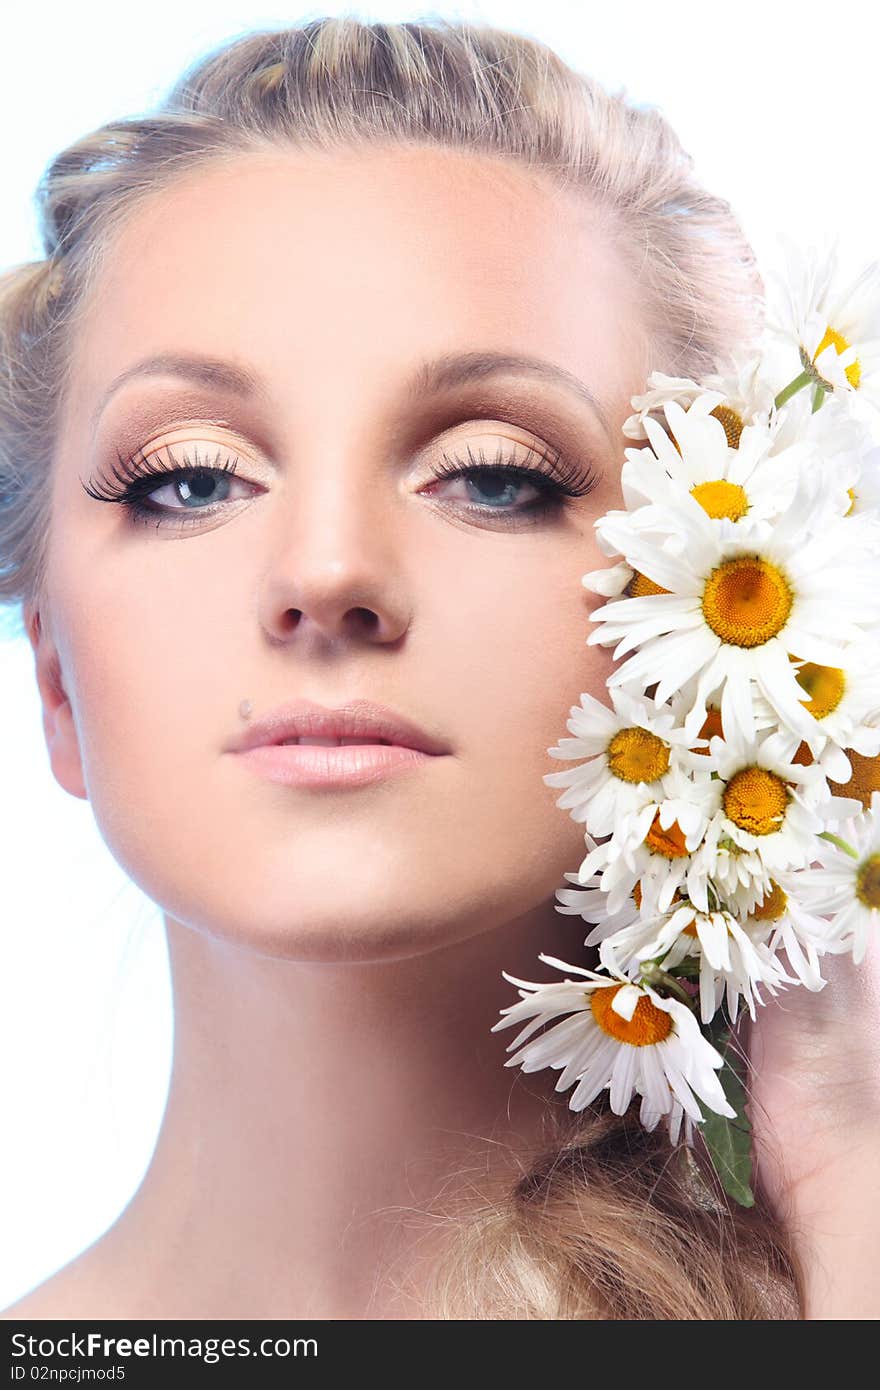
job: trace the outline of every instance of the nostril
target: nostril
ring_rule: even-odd
[[[374,628],[378,622],[378,618],[375,612],[366,608],[354,608],[352,612],[359,624],[368,628]]]

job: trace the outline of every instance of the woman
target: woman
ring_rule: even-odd
[[[500,971],[532,978],[539,950],[572,959],[571,924],[554,911],[554,890],[583,849],[582,829],[561,815],[541,778],[566,711],[582,689],[602,696],[611,658],[583,642],[592,606],[579,577],[601,563],[592,521],[618,503],[623,422],[651,367],[694,375],[709,370],[757,329],[762,286],[729,205],[698,187],[676,137],[657,113],[628,107],[527,38],[450,23],[368,25],[346,18],[244,37],[196,64],[154,116],[99,129],[55,159],[41,188],[47,259],[7,275],[2,306],[3,596],[24,606],[53,774],[69,793],[89,800],[111,853],[164,912],[173,978],[176,1046],[169,1099],[152,1163],[136,1195],[108,1232],[4,1316],[176,1318],[737,1318],[871,1315],[866,1238],[854,1205],[877,1131],[875,1025],[867,1005],[872,975],[843,961],[820,999],[790,997],[763,1012],[751,1106],[759,1161],[758,1207],[742,1212],[696,1177],[702,1160],[600,1103],[574,1117],[546,1074],[512,1076],[491,1025],[512,994]],[[370,741],[368,752],[246,749],[249,740]]]

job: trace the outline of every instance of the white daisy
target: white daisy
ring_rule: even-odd
[[[651,448],[625,450],[626,458],[620,477],[630,526],[650,532],[656,518],[651,503],[675,515],[680,507],[692,508],[695,503],[712,519],[726,518],[735,523],[774,518],[789,509],[804,470],[818,461],[812,443],[797,439],[784,449],[774,449],[774,434],[768,426],[759,422],[743,430],[738,447],[731,447],[722,423],[705,409],[706,399],[698,398],[686,412],[673,400],[663,407],[669,432],[648,416],[644,421]]]
[[[543,776],[547,786],[566,788],[555,804],[570,811],[573,820],[587,824],[593,835],[609,834],[624,816],[653,806],[655,810],[678,791],[674,770],[688,766],[688,739],[682,728],[676,728],[673,710],[659,708],[643,695],[617,688],[609,691],[613,710],[586,693],[581,693],[580,704],[571,707],[567,727],[573,738],[563,738],[547,752],[556,759],[579,760],[579,766]],[[650,810],[648,824],[654,816]]]
[[[727,916],[731,934],[737,937],[736,949],[731,950],[732,962],[730,970],[717,970],[710,965],[704,951],[700,953],[700,971],[699,982],[702,1019],[707,1023],[711,1020],[725,999],[729,1018],[735,1023],[738,1016],[740,998],[744,1002],[751,1018],[755,1019],[755,1003],[764,1004],[758,986],[765,986],[770,995],[774,996],[787,985],[797,983],[784,969],[765,939],[766,934],[761,926],[756,928],[747,923],[737,923],[735,918]],[[735,923],[736,933],[730,925]]]
[[[855,416],[846,399],[830,396],[821,410],[814,410],[812,392],[804,390],[790,397],[781,408],[773,410],[771,417],[773,438],[771,454],[778,450],[784,451],[796,443],[808,444],[813,447],[825,472],[835,475],[840,472],[846,459],[857,456],[870,446],[871,436],[865,422]]]
[[[769,927],[772,933],[767,947],[773,954],[783,950],[788,965],[800,983],[813,992],[819,991],[826,983],[820,972],[820,957],[828,951],[835,951],[837,947],[828,922],[823,918],[807,910],[801,901],[800,879],[807,870],[778,871],[777,877],[770,880],[768,888],[761,899],[752,906],[745,928],[751,930],[758,926]]]
[[[711,884],[718,902],[742,921],[755,914],[756,910],[772,891],[773,881],[768,873],[754,872],[754,861],[741,864],[741,860],[750,861],[751,857],[744,854],[732,841],[729,845],[720,844],[715,852],[720,871]]]
[[[717,852],[721,843],[739,850],[735,868],[736,882],[744,882],[743,873],[763,882],[776,871],[806,866],[815,850],[816,836],[824,830],[828,808],[852,812],[852,803],[841,800],[839,807],[829,793],[827,781],[818,765],[803,766],[783,759],[773,734],[747,741],[737,728],[725,740],[716,736],[711,739],[709,761],[721,778],[719,803],[697,855],[709,879],[719,885],[723,897],[729,896],[727,876],[731,869],[730,857],[720,859]]]
[[[779,410],[772,413],[770,428],[772,441],[761,465],[772,468],[774,459],[790,457],[792,449],[807,450],[807,455],[802,464],[802,471],[821,471],[824,487],[815,497],[817,512],[813,529],[817,531],[823,526],[822,511],[830,518],[847,518],[858,521],[858,527],[851,526],[849,534],[852,546],[867,549],[870,555],[877,552],[877,510],[870,514],[874,493],[870,482],[877,469],[872,433],[845,401],[830,395],[823,409],[814,412],[811,405],[811,393],[807,391],[795,395]]]
[[[607,911],[608,895],[599,888],[575,890],[560,890],[557,896],[565,893],[570,899],[572,905],[565,910],[578,913],[593,925],[583,944],[587,947],[599,945],[608,938],[631,929],[638,930],[646,919],[642,914],[643,899],[641,886],[637,881],[621,909],[614,913]],[[623,973],[638,974],[638,968],[630,969],[634,962],[630,960],[620,962],[620,969]],[[656,920],[658,914],[653,909],[649,913],[649,920]],[[673,903],[681,901],[680,895],[676,893]],[[565,875],[575,881],[577,875]]]
[[[706,868],[696,857],[718,804],[720,784],[709,776],[698,778],[678,772],[669,776],[678,795],[670,796],[657,807],[649,806],[621,818],[609,838],[598,844],[586,833],[585,840],[588,851],[577,871],[578,882],[586,884],[598,873],[600,889],[607,895],[609,913],[619,913],[638,884],[644,911],[665,911],[686,882],[689,896],[702,901],[706,894]]]
[[[606,597],[616,597],[629,589],[636,572],[625,561],[583,574],[581,584],[591,591]],[[654,592],[660,592],[659,586],[654,586]]]
[[[667,1118],[669,1137],[672,1144],[677,1145],[681,1131],[682,1122],[684,1118],[684,1128],[683,1143],[693,1145],[695,1133],[694,1122],[690,1115],[684,1115],[683,1107],[678,1101],[674,1101]],[[662,1117],[662,1113],[651,1108],[647,1098],[643,1098],[640,1113],[640,1120],[643,1126],[649,1131],[655,1128]]]
[[[703,756],[709,755],[709,742],[713,736],[724,737],[724,729],[720,705],[720,696],[723,684],[718,689],[707,692],[706,715],[697,738],[691,748],[691,753]],[[779,730],[778,717],[771,707],[756,694],[753,698],[756,727],[756,734]],[[691,678],[673,698],[672,704],[676,711],[679,722],[683,725],[694,703],[698,687],[698,680]]]
[[[857,488],[857,494],[865,488],[865,495],[854,499],[853,511],[857,511],[866,506],[876,514],[880,514],[880,447],[869,440],[864,440],[860,453],[863,476]]]
[[[839,277],[837,241],[828,250],[802,250],[789,241],[787,273],[771,277],[778,291],[771,299],[768,325],[780,335],[796,342],[802,366],[823,390],[845,395],[856,391],[880,406],[880,261],[870,263],[847,285]]]
[[[735,448],[739,445],[743,429],[756,422],[767,420],[773,406],[774,392],[769,382],[763,378],[763,354],[737,355],[732,358],[729,371],[706,375],[699,384],[689,378],[678,378],[656,371],[649,374],[647,392],[630,398],[635,412],[623,423],[623,434],[636,440],[647,438],[646,419],[652,417],[658,420],[666,403],[672,401],[689,411],[698,400],[704,401],[706,411],[714,415],[724,427],[730,444]]]
[[[869,809],[844,824],[840,837],[853,851],[852,855],[827,841],[820,841],[816,854],[821,867],[808,870],[801,877],[802,894],[812,911],[831,915],[829,927],[837,941],[851,951],[854,963],[858,965],[864,959],[870,938],[880,927],[880,792],[874,792]]]
[[[667,401],[674,401],[686,409],[700,396],[709,393],[706,386],[690,378],[672,376],[656,370],[649,373],[646,392],[630,397],[634,413],[625,420],[622,427],[623,435],[636,440],[648,439],[644,420],[653,413],[657,418]],[[725,399],[722,391],[714,391],[713,407]]]
[[[506,1051],[519,1050],[504,1064],[532,1072],[548,1067],[563,1069],[554,1089],[561,1092],[577,1082],[568,1107],[579,1112],[608,1087],[611,1106],[615,1114],[624,1114],[636,1092],[642,1095],[646,1115],[667,1115],[676,1100],[697,1124],[703,1120],[697,1097],[715,1112],[733,1118],[736,1114],[726,1099],[716,1071],[723,1066],[723,1059],[702,1033],[694,1014],[686,1005],[628,981],[573,966],[542,954],[542,962],[584,978],[550,983],[532,983],[504,974],[504,978],[519,987],[520,1001],[501,1011],[504,1016],[491,1031],[528,1021]],[[534,1039],[537,1028],[564,1015],[570,1015]]]
[[[825,779],[827,798],[816,808],[828,828],[837,825],[868,809],[873,792],[880,789],[880,754],[870,753],[866,754],[851,746],[842,751],[829,745],[816,760],[801,745],[791,754],[792,741],[785,731],[778,730],[766,739],[767,750],[783,760],[805,764],[818,771]],[[874,729],[865,728],[864,744],[874,746]]]
[[[579,915],[586,923],[597,924],[585,940],[584,945],[591,945],[603,938],[594,936],[595,931],[609,933],[629,925],[639,917],[637,898],[641,896],[636,890],[615,913],[610,913],[608,905],[608,895],[598,886],[573,888],[561,888],[556,891],[557,904],[555,910],[564,915]],[[575,884],[579,882],[577,874],[566,872],[563,877],[569,882]]]
[[[807,695],[806,708],[818,723],[824,737],[815,759],[828,777],[838,784],[847,783],[852,776],[851,751],[869,758],[880,754],[880,668],[873,644],[860,647],[851,647],[841,656],[842,666],[829,666],[795,660],[793,664],[797,681]],[[783,728],[774,734],[774,744],[783,758],[790,760],[797,758],[808,763],[814,759],[796,735]],[[760,695],[757,703],[764,708],[765,715],[773,712]]]
[[[753,691],[760,690],[781,721],[817,751],[825,737],[804,705],[790,657],[836,666],[847,643],[864,642],[880,617],[880,591],[873,582],[875,566],[852,553],[851,536],[843,520],[827,521],[817,531],[813,488],[802,487],[788,512],[771,525],[759,522],[744,531],[728,521],[712,521],[701,508],[679,508],[669,514],[668,533],[676,547],[683,536],[681,553],[674,554],[656,537],[605,517],[597,523],[631,567],[667,591],[643,597],[627,597],[603,604],[590,617],[598,626],[587,638],[587,644],[615,645],[615,659],[636,651],[609,676],[608,687],[629,683],[644,688],[656,681],[655,702],[661,704],[696,676],[696,693],[684,726],[693,737],[704,722],[709,692],[720,690],[724,728],[739,727],[751,738],[756,731]]]
[[[714,1016],[725,992],[732,1022],[737,1016],[739,995],[743,996],[750,1013],[754,1018],[754,999],[762,1003],[758,986],[764,985],[775,995],[778,986],[793,982],[775,959],[767,944],[771,926],[756,922],[750,929],[741,924],[731,912],[723,910],[701,912],[690,903],[684,903],[665,914],[638,922],[605,937],[600,947],[600,960],[605,969],[614,972],[631,970],[637,977],[646,961],[655,961],[662,969],[671,971],[690,960],[699,963],[699,985],[702,1022],[709,1023]]]
[[[682,837],[686,848],[690,853],[702,839],[711,818],[717,812],[719,792],[717,781],[712,775],[712,766],[699,749],[697,754],[690,754],[693,761],[702,764],[693,771],[675,766],[667,776],[663,799],[649,802],[620,816],[615,822],[610,843],[612,857],[619,853],[631,861],[633,852],[650,841],[651,833],[663,840],[663,832],[672,831],[674,837]],[[665,853],[670,846],[663,842],[659,847]]]
[[[831,791],[836,794],[835,803],[838,809],[828,815],[829,824],[839,822],[870,808],[871,800],[874,793],[880,789],[880,756],[867,756],[850,747],[847,751],[847,759],[851,768],[851,775],[846,781],[829,783]]]
[[[846,491],[842,499],[843,515],[852,523],[859,523],[863,532],[857,539],[875,556],[880,550],[880,447],[863,440],[860,447],[847,451],[831,464]]]

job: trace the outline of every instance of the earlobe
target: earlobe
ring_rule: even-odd
[[[35,672],[42,709],[42,722],[52,772],[61,787],[72,795],[84,800],[88,798],[83,775],[78,735],[70,702],[65,689],[60,659],[53,640],[44,629],[38,606],[25,604],[23,615],[25,629],[35,655]]]

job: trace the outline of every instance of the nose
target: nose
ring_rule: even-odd
[[[332,474],[325,463],[310,486],[297,485],[295,495],[281,498],[273,523],[270,564],[264,575],[260,602],[262,626],[274,644],[298,641],[320,648],[353,641],[388,644],[399,640],[412,619],[403,570],[400,503],[388,480],[366,479],[363,469],[339,467]]]

